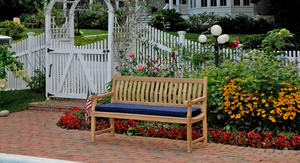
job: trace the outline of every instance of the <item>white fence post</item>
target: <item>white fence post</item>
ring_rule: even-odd
[[[107,78],[107,83],[111,81],[113,77],[113,63],[114,51],[112,46],[113,42],[113,38],[114,22],[114,10],[111,9],[107,12],[109,13],[108,30],[108,51],[109,49],[108,58],[108,63],[107,67],[108,69],[107,73],[108,71]]]
[[[179,37],[179,43],[183,46],[185,46],[185,37],[186,31],[178,31]]]
[[[33,43],[33,37],[35,33],[33,32],[29,32],[28,34],[27,32],[28,38],[28,59],[27,68],[28,76],[32,77],[33,73],[33,62],[32,57],[33,59],[32,55]]]

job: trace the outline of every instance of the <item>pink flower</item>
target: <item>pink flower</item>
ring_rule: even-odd
[[[157,71],[155,71],[154,70],[153,75],[157,74]]]
[[[159,14],[154,15],[157,17],[158,15]]]
[[[145,68],[141,65],[138,66],[139,71],[143,71],[144,69]]]
[[[130,58],[134,57],[135,52],[131,52],[129,55]]]
[[[171,55],[171,57],[175,57],[175,52],[172,52]]]

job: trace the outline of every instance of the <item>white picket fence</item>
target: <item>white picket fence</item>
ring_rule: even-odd
[[[13,56],[18,57],[17,60],[24,64],[23,68],[27,70],[29,76],[33,76],[35,75],[33,71],[37,69],[39,69],[44,72],[45,64],[45,56],[46,52],[45,41],[45,34],[43,34],[36,36],[32,36],[35,34],[33,33],[29,33],[28,35],[28,39],[26,39],[20,42],[12,44],[12,48],[9,51],[17,53]],[[9,70],[7,73],[8,86],[8,90],[22,89],[26,89],[30,88],[26,86],[29,84],[24,81],[23,81],[22,77],[15,78]]]
[[[108,71],[115,71],[116,63],[113,67],[108,61],[108,54],[103,52],[108,46],[106,40],[83,46],[75,46],[67,43],[56,41],[52,41],[50,46],[46,47],[45,34],[34,36],[32,32],[27,39],[12,45],[11,52],[16,52],[16,56],[20,62],[24,63],[24,68],[28,70],[28,75],[32,77],[35,75],[33,71],[37,69],[48,72],[50,76],[47,84],[49,93],[55,95],[53,97],[85,99],[88,89],[95,93],[103,93],[106,89],[107,83],[109,82],[107,77]],[[168,60],[172,51],[180,44],[192,50],[192,49],[205,51],[205,47],[199,43],[185,39],[185,32],[179,32],[179,37],[174,36],[162,31],[141,23],[137,23],[133,26],[120,27],[116,22],[114,32],[115,39],[125,40],[127,36],[130,36],[129,43],[130,50],[127,52],[136,52],[136,54],[139,64],[146,64],[145,58],[150,56],[153,61],[160,57],[157,64],[164,65],[162,61]],[[8,90],[23,89],[28,89],[27,84],[20,77],[16,78],[8,71]],[[281,57],[287,59],[283,61],[286,65],[291,64],[300,68],[300,51],[290,51]],[[234,50],[228,49],[223,49],[223,54],[228,58],[235,60],[239,60],[241,56],[248,54],[243,51],[238,53]],[[49,64],[47,68],[46,64],[46,58],[47,48],[55,50],[49,53]],[[176,63],[179,64],[189,65],[192,63]],[[113,54],[119,53],[116,50]],[[133,31],[135,33],[129,33]],[[125,46],[120,48],[126,48]]]

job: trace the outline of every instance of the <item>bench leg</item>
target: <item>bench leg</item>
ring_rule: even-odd
[[[204,141],[204,145],[207,145],[208,139],[207,123],[207,122],[207,114],[203,120],[203,137],[205,138]]]
[[[113,118],[112,117],[110,121],[111,123],[111,127],[110,125],[111,131],[111,136],[114,136],[115,128],[115,119]]]
[[[190,122],[188,123],[187,124],[187,149],[188,153],[192,153],[192,123]]]
[[[91,142],[94,142],[95,140],[95,126],[96,128],[95,124],[96,126],[95,122],[96,124],[95,120],[95,116],[91,115]]]

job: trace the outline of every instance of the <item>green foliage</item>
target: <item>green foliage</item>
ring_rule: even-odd
[[[260,117],[254,115],[259,114],[259,109],[263,108],[266,112],[270,112],[273,108],[264,106],[262,102],[257,103],[259,107],[254,108],[253,112],[254,116],[244,117],[244,119],[232,119],[228,112],[225,111],[223,107],[226,98],[234,99],[235,94],[233,94],[228,97],[224,94],[225,91],[224,86],[229,85],[232,80],[236,80],[236,86],[241,87],[240,94],[245,92],[253,94],[253,97],[264,93],[264,98],[268,99],[271,96],[279,95],[278,94],[283,86],[282,83],[286,82],[294,86],[299,86],[300,79],[298,75],[298,68],[291,65],[285,66],[283,59],[279,59],[273,55],[271,51],[267,50],[270,45],[276,51],[280,49],[284,44],[275,44],[279,46],[274,46],[276,41],[281,41],[280,39],[271,36],[275,33],[279,31],[274,29],[265,39],[264,47],[262,48],[263,52],[255,50],[248,52],[249,57],[245,58],[241,61],[235,62],[228,60],[220,65],[220,67],[210,66],[199,74],[195,73],[191,76],[202,78],[206,75],[209,79],[208,96],[208,122],[210,126],[212,126],[224,128],[225,126],[240,130],[270,130],[275,131],[282,130],[283,126],[295,129],[292,125],[298,122],[298,120],[286,123],[279,120],[275,123],[270,121],[268,116]],[[282,39],[286,39],[290,35],[286,34]]]
[[[21,33],[25,31],[26,29],[27,28],[23,25],[16,23],[18,22],[10,21],[5,21],[0,23],[0,34],[3,35],[9,36],[14,38],[12,39],[16,39],[21,37]]]
[[[149,25],[159,29],[162,30],[178,31],[182,31],[186,29],[187,27],[187,26],[184,19],[181,17],[181,13],[176,12],[176,10],[174,9],[159,9],[157,12],[153,13],[151,18],[149,22]]]
[[[217,21],[218,17],[219,16],[213,13],[215,12],[211,12],[207,13],[206,11],[202,13],[189,16],[188,20],[187,18],[188,29],[189,27],[189,32],[200,33],[207,31],[212,25],[213,24]]]
[[[31,89],[36,92],[44,94],[46,90],[46,77],[44,71],[45,73],[45,68],[43,71],[39,69],[35,69],[37,70],[34,70],[34,74],[36,74],[31,78],[32,80],[33,81],[29,82],[27,86],[30,86]]]
[[[260,19],[256,20],[248,16],[243,14],[240,14],[233,17],[229,15],[219,18],[216,24],[220,25],[222,28],[222,33],[233,34],[256,34],[265,33],[272,29],[271,25],[266,20]]]
[[[293,47],[294,45],[288,42],[287,38],[289,38],[293,37],[293,33],[292,35],[289,30],[283,29],[278,29],[268,32],[268,36],[262,41],[262,48],[265,50],[270,53],[275,51],[277,50],[281,51],[282,49],[283,51],[286,46],[290,47]],[[274,53],[278,55],[282,54],[283,53],[277,52]]]

